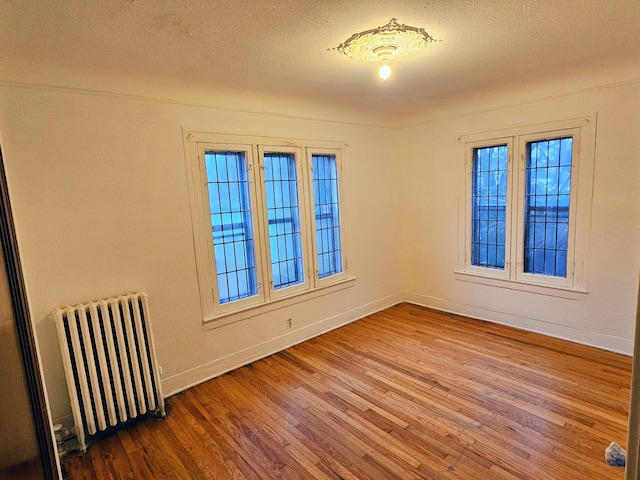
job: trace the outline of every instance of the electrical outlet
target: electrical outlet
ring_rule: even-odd
[[[286,319],[286,325],[287,329],[293,328],[292,327],[292,320],[293,319],[290,318]]]

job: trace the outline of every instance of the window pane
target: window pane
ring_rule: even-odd
[[[205,157],[213,239],[216,266],[219,300],[221,304],[249,297],[257,294],[257,290],[251,209],[247,176],[247,164],[244,152],[232,152],[206,151]]]
[[[527,143],[527,166],[525,199],[524,272],[559,277],[566,277],[569,215],[572,137],[538,141]]]
[[[304,272],[301,246],[297,178],[295,159],[295,155],[291,153],[264,153],[264,159],[267,214],[268,219],[273,285],[274,290],[302,283],[304,282]]]
[[[507,186],[507,163],[508,147],[504,145],[473,149],[472,180],[472,199],[471,226],[472,230],[471,249],[471,265],[497,269],[504,269],[505,257],[505,249]]]
[[[316,227],[316,237],[318,261],[318,278],[323,278],[343,272],[342,261],[342,254],[340,241],[341,227],[339,212],[339,201],[337,167],[336,156],[332,154],[312,154],[314,196],[314,204]]]

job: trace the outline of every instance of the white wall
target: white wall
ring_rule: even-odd
[[[634,326],[635,299],[640,263],[640,147],[640,85],[635,82],[596,88],[582,86],[601,82],[601,78],[582,76],[580,92],[546,97],[543,86],[522,88],[513,97],[493,91],[490,103],[482,109],[482,91],[433,109],[430,122],[398,129],[367,126],[365,120],[328,107],[306,109],[304,117],[255,113],[106,94],[4,83],[0,87],[0,133],[29,299],[38,337],[54,419],[70,413],[55,327],[48,314],[57,307],[133,291],[148,292],[165,394],[172,392],[404,299],[422,304],[630,353]],[[346,173],[347,230],[350,271],[357,279],[354,287],[213,330],[205,330],[201,322],[182,136],[182,126],[206,131],[331,140],[347,142]],[[588,295],[570,300],[456,281],[460,135],[595,114],[599,115],[588,273]],[[294,331],[287,331],[283,319],[293,318]]]
[[[391,158],[395,148],[394,130],[350,124],[242,112],[59,89],[35,88],[4,84],[0,89],[0,131],[30,307],[36,326],[54,419],[70,413],[55,327],[48,315],[54,308],[133,291],[148,292],[158,357],[163,370],[164,393],[171,393],[316,334],[401,301],[397,209],[397,173]],[[350,273],[358,279],[352,288],[205,332],[200,312],[182,134],[183,125],[205,131],[338,140],[349,144],[345,159],[348,256]],[[286,331],[284,318],[293,318],[294,330]]]
[[[513,102],[482,113],[464,112],[465,98],[460,98],[451,108],[456,117],[404,128],[400,132],[403,149],[402,227],[403,283],[405,299],[419,304],[489,320],[630,354],[632,350],[636,297],[640,264],[640,125],[640,81],[600,87],[537,100],[524,89],[513,91]],[[589,254],[587,259],[588,277],[588,294],[569,299],[465,282],[454,277],[458,252],[460,166],[465,151],[457,139],[462,135],[473,134],[517,126],[576,118],[597,113],[597,139]]]

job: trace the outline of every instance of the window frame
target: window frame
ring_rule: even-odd
[[[510,228],[512,215],[512,203],[510,200],[513,196],[512,192],[513,182],[511,181],[513,168],[512,154],[513,148],[513,137],[497,137],[475,141],[467,142],[465,157],[466,157],[465,174],[465,179],[466,205],[465,215],[467,223],[465,241],[466,248],[465,255],[469,258],[465,258],[466,271],[473,274],[494,278],[506,279],[510,278],[510,274],[511,258],[509,254],[511,250],[511,243],[514,236]],[[508,149],[507,154],[507,191],[506,220],[507,224],[505,232],[505,265],[503,269],[497,269],[478,266],[472,264],[471,251],[472,238],[473,234],[471,225],[472,213],[473,172],[474,152],[479,149],[502,145],[506,145]]]
[[[264,157],[265,153],[277,153],[294,154],[298,201],[298,209],[301,247],[303,251],[301,256],[304,279],[301,283],[277,289],[274,286],[274,279],[272,265],[271,249],[265,246],[264,266],[269,287],[269,299],[277,299],[308,290],[311,282],[309,257],[310,253],[308,234],[305,235],[309,228],[307,217],[308,210],[306,196],[306,182],[303,156],[301,147],[278,146],[258,144],[258,160],[260,168],[259,180],[261,185],[265,185],[266,179]],[[261,193],[261,214],[262,230],[266,242],[270,244],[267,207],[266,188],[262,188]]]
[[[459,142],[464,150],[462,157],[459,202],[459,222],[458,261],[455,273],[456,279],[538,293],[571,297],[575,293],[587,293],[587,259],[589,243],[596,131],[596,114],[590,116],[541,124],[516,127],[492,132],[459,136]],[[567,277],[557,277],[524,272],[524,217],[527,157],[527,144],[536,141],[561,138],[572,136],[572,156],[571,187],[569,209],[569,232],[567,258]],[[505,271],[471,265],[471,211],[473,154],[475,149],[508,144],[507,191],[507,223],[505,245]]]
[[[253,247],[255,256],[254,261],[256,272],[257,294],[250,297],[225,303],[218,302],[215,308],[215,312],[222,313],[250,307],[263,303],[265,299],[265,289],[262,281],[264,266],[262,259],[263,242],[258,213],[258,207],[260,203],[253,175],[256,160],[250,144],[215,144],[202,142],[197,145],[197,156],[200,164],[199,169],[201,176],[198,183],[201,187],[191,193],[199,197],[202,206],[199,210],[202,218],[197,227],[194,222],[194,231],[196,227],[199,233],[195,239],[194,237],[196,254],[201,265],[198,277],[201,291],[212,292],[213,297],[219,300],[217,281],[217,273],[216,262],[213,245],[213,235],[210,217],[209,198],[207,183],[207,174],[204,159],[205,153],[209,151],[244,151],[247,164],[247,172],[249,183],[249,197],[251,205],[250,213],[253,225],[254,243]],[[206,257],[207,269],[203,264]]]
[[[543,283],[547,285],[570,288],[574,287],[574,279],[576,259],[576,248],[577,202],[579,195],[579,186],[578,182],[579,176],[581,129],[577,128],[570,128],[549,132],[526,134],[520,135],[519,158],[518,193],[516,197],[518,204],[518,211],[521,212],[523,221],[517,221],[517,238],[515,279],[529,283]],[[527,158],[527,144],[539,141],[557,139],[566,137],[573,137],[572,150],[569,213],[566,277],[558,277],[528,273],[524,271],[524,218],[525,202]]]
[[[343,178],[342,150],[323,148],[308,147],[306,150],[309,185],[309,199],[314,199],[309,204],[310,221],[314,224],[313,230],[316,231],[315,224],[315,191],[312,159],[313,155],[335,155],[336,159],[336,164],[338,185],[337,185],[339,205],[340,234],[342,271],[338,273],[319,279],[319,267],[317,237],[315,234],[311,236],[314,278],[316,287],[325,286],[347,278],[348,276],[347,269],[346,246],[345,238],[344,217],[343,194],[344,190],[342,186]]]
[[[195,262],[203,323],[211,328],[216,328],[246,317],[248,311],[264,312],[283,301],[296,298],[314,298],[320,294],[332,292],[352,285],[355,278],[348,276],[344,221],[340,229],[342,252],[342,272],[322,279],[318,279],[317,258],[315,243],[315,224],[311,153],[325,152],[336,156],[336,161],[339,165],[338,182],[340,217],[344,218],[344,201],[342,161],[346,145],[340,142],[321,140],[291,139],[205,132],[183,128],[183,136],[187,179],[191,212]],[[258,293],[252,297],[223,303],[219,301],[207,181],[207,175],[204,155],[206,151],[244,151],[247,164],[252,218],[253,224],[256,278]],[[301,284],[274,290],[269,239],[264,164],[263,153],[293,153],[296,160],[299,212],[305,281]]]

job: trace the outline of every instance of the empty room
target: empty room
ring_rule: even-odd
[[[640,397],[633,366],[640,265],[640,10],[637,0],[534,1],[480,0],[391,1],[0,0],[0,229],[3,245],[3,382],[0,388],[0,478],[425,479],[640,479]]]

